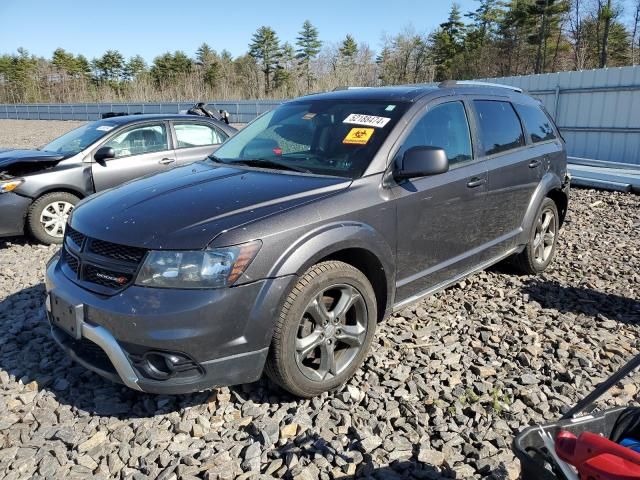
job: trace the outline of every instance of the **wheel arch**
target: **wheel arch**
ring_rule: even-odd
[[[568,197],[566,193],[560,188],[556,188],[549,191],[546,196],[554,201],[558,210],[559,218],[559,222],[560,228],[563,224],[567,213],[568,207]]]
[[[518,244],[525,244],[529,239],[530,232],[536,217],[537,212],[543,200],[548,197],[553,199],[557,206],[557,201],[561,201],[560,195],[566,196],[562,191],[562,182],[558,176],[548,171],[543,177],[539,183],[530,200],[522,224],[521,232],[518,239]],[[564,210],[565,214],[568,203],[568,198],[565,203]]]
[[[323,261],[332,260],[338,260],[351,265],[363,272],[373,286],[376,296],[378,311],[378,320],[382,319],[390,313],[395,291],[395,267],[393,261],[393,252],[382,236],[369,225],[352,222],[344,222],[327,226],[309,233],[297,241],[287,249],[277,262],[273,270],[269,276],[275,277],[294,274],[300,276],[312,266]]]

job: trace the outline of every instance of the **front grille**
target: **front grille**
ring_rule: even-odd
[[[138,263],[142,260],[146,252],[143,248],[131,247],[95,239],[90,242],[89,250],[93,253],[103,256],[115,259]]]
[[[117,271],[107,269],[88,264],[84,267],[83,278],[86,281],[100,285],[108,288],[117,289],[121,288],[129,283],[132,279],[132,275]]]
[[[67,225],[66,235],[62,253],[62,264],[67,266],[62,270],[75,282],[88,289],[100,294],[111,295],[126,287],[133,281],[146,253],[145,249],[112,243],[102,240],[90,238]]]
[[[79,263],[78,259],[68,252],[66,248],[63,248],[62,255],[62,257],[64,261],[77,277],[79,270]]]
[[[85,239],[85,235],[82,234],[74,229],[69,225],[67,224],[65,229],[65,233],[66,237],[70,238],[72,242],[78,246],[79,247],[81,246],[84,239]]]

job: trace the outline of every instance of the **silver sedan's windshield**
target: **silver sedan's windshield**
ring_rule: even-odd
[[[285,104],[260,117],[221,146],[215,153],[215,160],[222,162],[316,174],[356,178],[362,175],[391,130],[406,110],[407,105],[403,102],[342,100],[302,100]]]
[[[112,123],[103,121],[98,121],[84,125],[65,134],[46,145],[40,149],[44,151],[58,153],[68,155],[74,155],[88,147],[106,135],[110,131],[114,129],[116,125]]]

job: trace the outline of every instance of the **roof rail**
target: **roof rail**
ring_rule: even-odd
[[[523,89],[518,87],[502,84],[493,83],[477,81],[465,81],[447,80],[442,82],[438,86],[441,88],[453,87],[458,86],[471,86],[488,87],[503,88],[511,90],[519,93],[523,93]]]
[[[332,91],[340,91],[349,90],[364,89],[368,89],[373,87],[363,86],[337,86],[339,87],[335,87]]]

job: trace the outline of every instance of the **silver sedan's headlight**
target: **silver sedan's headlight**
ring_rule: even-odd
[[[2,193],[6,193],[14,190],[15,189],[25,181],[22,179],[13,179],[15,180],[5,181],[1,181],[0,184],[0,194]]]
[[[148,254],[135,282],[137,285],[150,287],[192,289],[218,288],[232,285],[246,269],[253,259],[262,245],[260,241],[255,241],[240,245],[202,251],[152,251]]]

